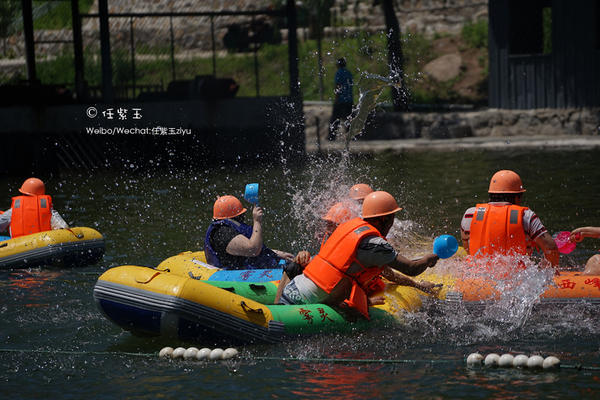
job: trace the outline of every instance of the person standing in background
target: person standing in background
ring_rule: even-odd
[[[334,91],[335,95],[332,114],[330,119],[328,139],[330,141],[334,141],[337,135],[337,131],[341,122],[343,122],[347,130],[346,121],[352,112],[353,102],[353,91],[352,87],[353,83],[353,77],[349,70],[346,67],[346,59],[342,57],[337,60],[337,70],[334,82],[335,87]]]

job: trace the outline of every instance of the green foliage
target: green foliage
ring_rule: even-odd
[[[2,0],[0,3],[0,38],[4,38],[11,35],[13,32],[15,19],[16,20],[19,18],[20,12],[20,1],[16,0]]]
[[[337,58],[346,57],[349,70],[353,73],[355,85],[359,83],[362,71],[385,76],[389,75],[385,35],[364,33],[352,38],[346,38],[341,40],[327,39],[322,42],[324,100],[332,101]],[[430,40],[419,34],[407,34],[402,37],[403,52],[405,60],[404,69],[406,85],[413,103],[435,103],[461,100],[452,88],[454,82],[439,83],[425,77],[421,72],[425,64],[436,57]],[[286,95],[289,91],[288,44],[264,44],[257,53],[259,80],[259,95],[264,96]],[[135,62],[136,72],[136,85],[161,85],[165,88],[173,78],[172,65],[168,50],[139,46],[136,50],[138,57]],[[239,53],[216,57],[217,77],[232,77],[240,86],[237,96],[256,96],[255,62],[253,53]],[[301,88],[305,100],[320,100],[319,77],[316,40],[299,41],[298,53]],[[68,51],[50,61],[38,62],[38,73],[44,83],[68,83],[74,80],[73,54]],[[198,75],[207,75],[213,72],[212,56],[175,60],[175,74],[177,80],[192,79]],[[131,60],[128,49],[113,49],[113,82],[117,85],[132,85]],[[85,64],[84,76],[90,86],[99,86],[101,82],[101,58],[98,52],[86,51],[84,56]],[[385,90],[379,100],[383,102],[391,100],[391,90]],[[354,93],[356,103],[360,92],[355,88]],[[483,57],[480,62],[486,61]]]
[[[488,20],[480,20],[474,23],[468,23],[463,26],[462,33],[462,38],[470,47],[475,48],[488,48]]]
[[[34,19],[34,29],[57,29],[72,28],[71,3],[69,0],[47,2],[47,0],[34,0],[33,5],[34,9],[47,9],[41,17]],[[87,13],[95,0],[79,0],[79,13]]]
[[[543,47],[543,54],[552,54],[552,8],[548,7],[544,7],[542,11]]]
[[[44,84],[66,84],[74,81],[74,60],[72,52],[65,51],[60,54],[54,59],[50,61],[36,63],[36,73],[39,80]]]

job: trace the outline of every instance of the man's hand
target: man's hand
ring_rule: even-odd
[[[383,296],[371,296],[373,297],[368,297],[367,302],[368,306],[381,305],[385,304],[385,297]]]
[[[443,284],[436,284],[432,282],[426,281],[419,281],[415,287],[420,290],[426,293],[430,294],[434,296],[438,296],[443,286]]]
[[[311,256],[309,252],[304,250],[303,250],[299,252],[298,253],[293,261],[304,267],[305,266],[310,262]]]
[[[264,212],[261,206],[255,206],[253,209],[253,220],[256,224],[256,222],[261,223],[263,218]]]

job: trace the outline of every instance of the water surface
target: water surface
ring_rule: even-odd
[[[429,239],[445,232],[459,237],[459,225],[463,211],[477,202],[486,202],[489,178],[498,169],[513,169],[521,175],[527,190],[523,202],[534,210],[551,232],[600,223],[597,186],[600,181],[600,151],[555,151],[535,152],[485,152],[471,151],[344,157],[337,155],[315,157],[291,163],[282,158],[263,165],[225,165],[196,170],[147,170],[130,163],[122,172],[64,173],[44,177],[56,208],[71,225],[94,227],[106,236],[106,254],[99,264],[77,269],[41,269],[0,271],[0,361],[1,398],[15,398],[283,398],[592,398],[600,389],[600,374],[596,371],[559,370],[547,371],[468,369],[463,360],[470,352],[521,352],[557,356],[565,363],[600,367],[598,311],[591,305],[558,306],[535,309],[506,306],[504,310],[487,309],[481,314],[430,304],[418,313],[406,315],[403,325],[377,331],[297,339],[279,345],[241,345],[242,359],[224,364],[160,360],[155,355],[162,346],[214,347],[214,343],[179,343],[162,339],[137,338],[108,322],[95,307],[91,292],[99,274],[111,267],[124,264],[153,266],[177,252],[201,249],[216,195],[231,194],[241,197],[246,183],[260,182],[261,203],[265,208],[265,234],[267,245],[287,251],[316,250],[314,235],[319,228],[319,216],[353,184],[361,181],[394,194],[403,208],[398,217],[409,232]],[[560,263],[565,267],[578,268],[600,247],[600,241],[587,240]],[[0,207],[6,209],[26,176],[0,178]],[[397,360],[393,363],[314,363],[313,358],[374,359]],[[308,361],[283,361],[290,356]],[[534,303],[525,293],[518,298]]]

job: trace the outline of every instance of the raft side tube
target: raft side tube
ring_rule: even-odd
[[[173,326],[180,328],[182,323],[198,324],[196,331],[210,331],[220,339],[228,337],[235,340],[276,342],[282,340],[283,328],[280,322],[274,321],[270,310],[264,305],[204,282],[181,277],[144,267],[122,266],[106,271],[99,279],[94,289],[94,296],[99,307],[108,318],[126,330],[143,332],[147,325],[139,324],[135,314],[139,309],[144,313],[161,312],[161,320],[160,335],[177,336],[179,332],[173,332]],[[161,325],[165,320],[169,322],[170,330]],[[158,334],[154,328],[151,333]]]
[[[0,268],[28,268],[42,265],[61,266],[67,267],[92,264],[101,259],[105,250],[104,236],[92,228],[80,227],[40,232],[15,238],[0,242]]]

